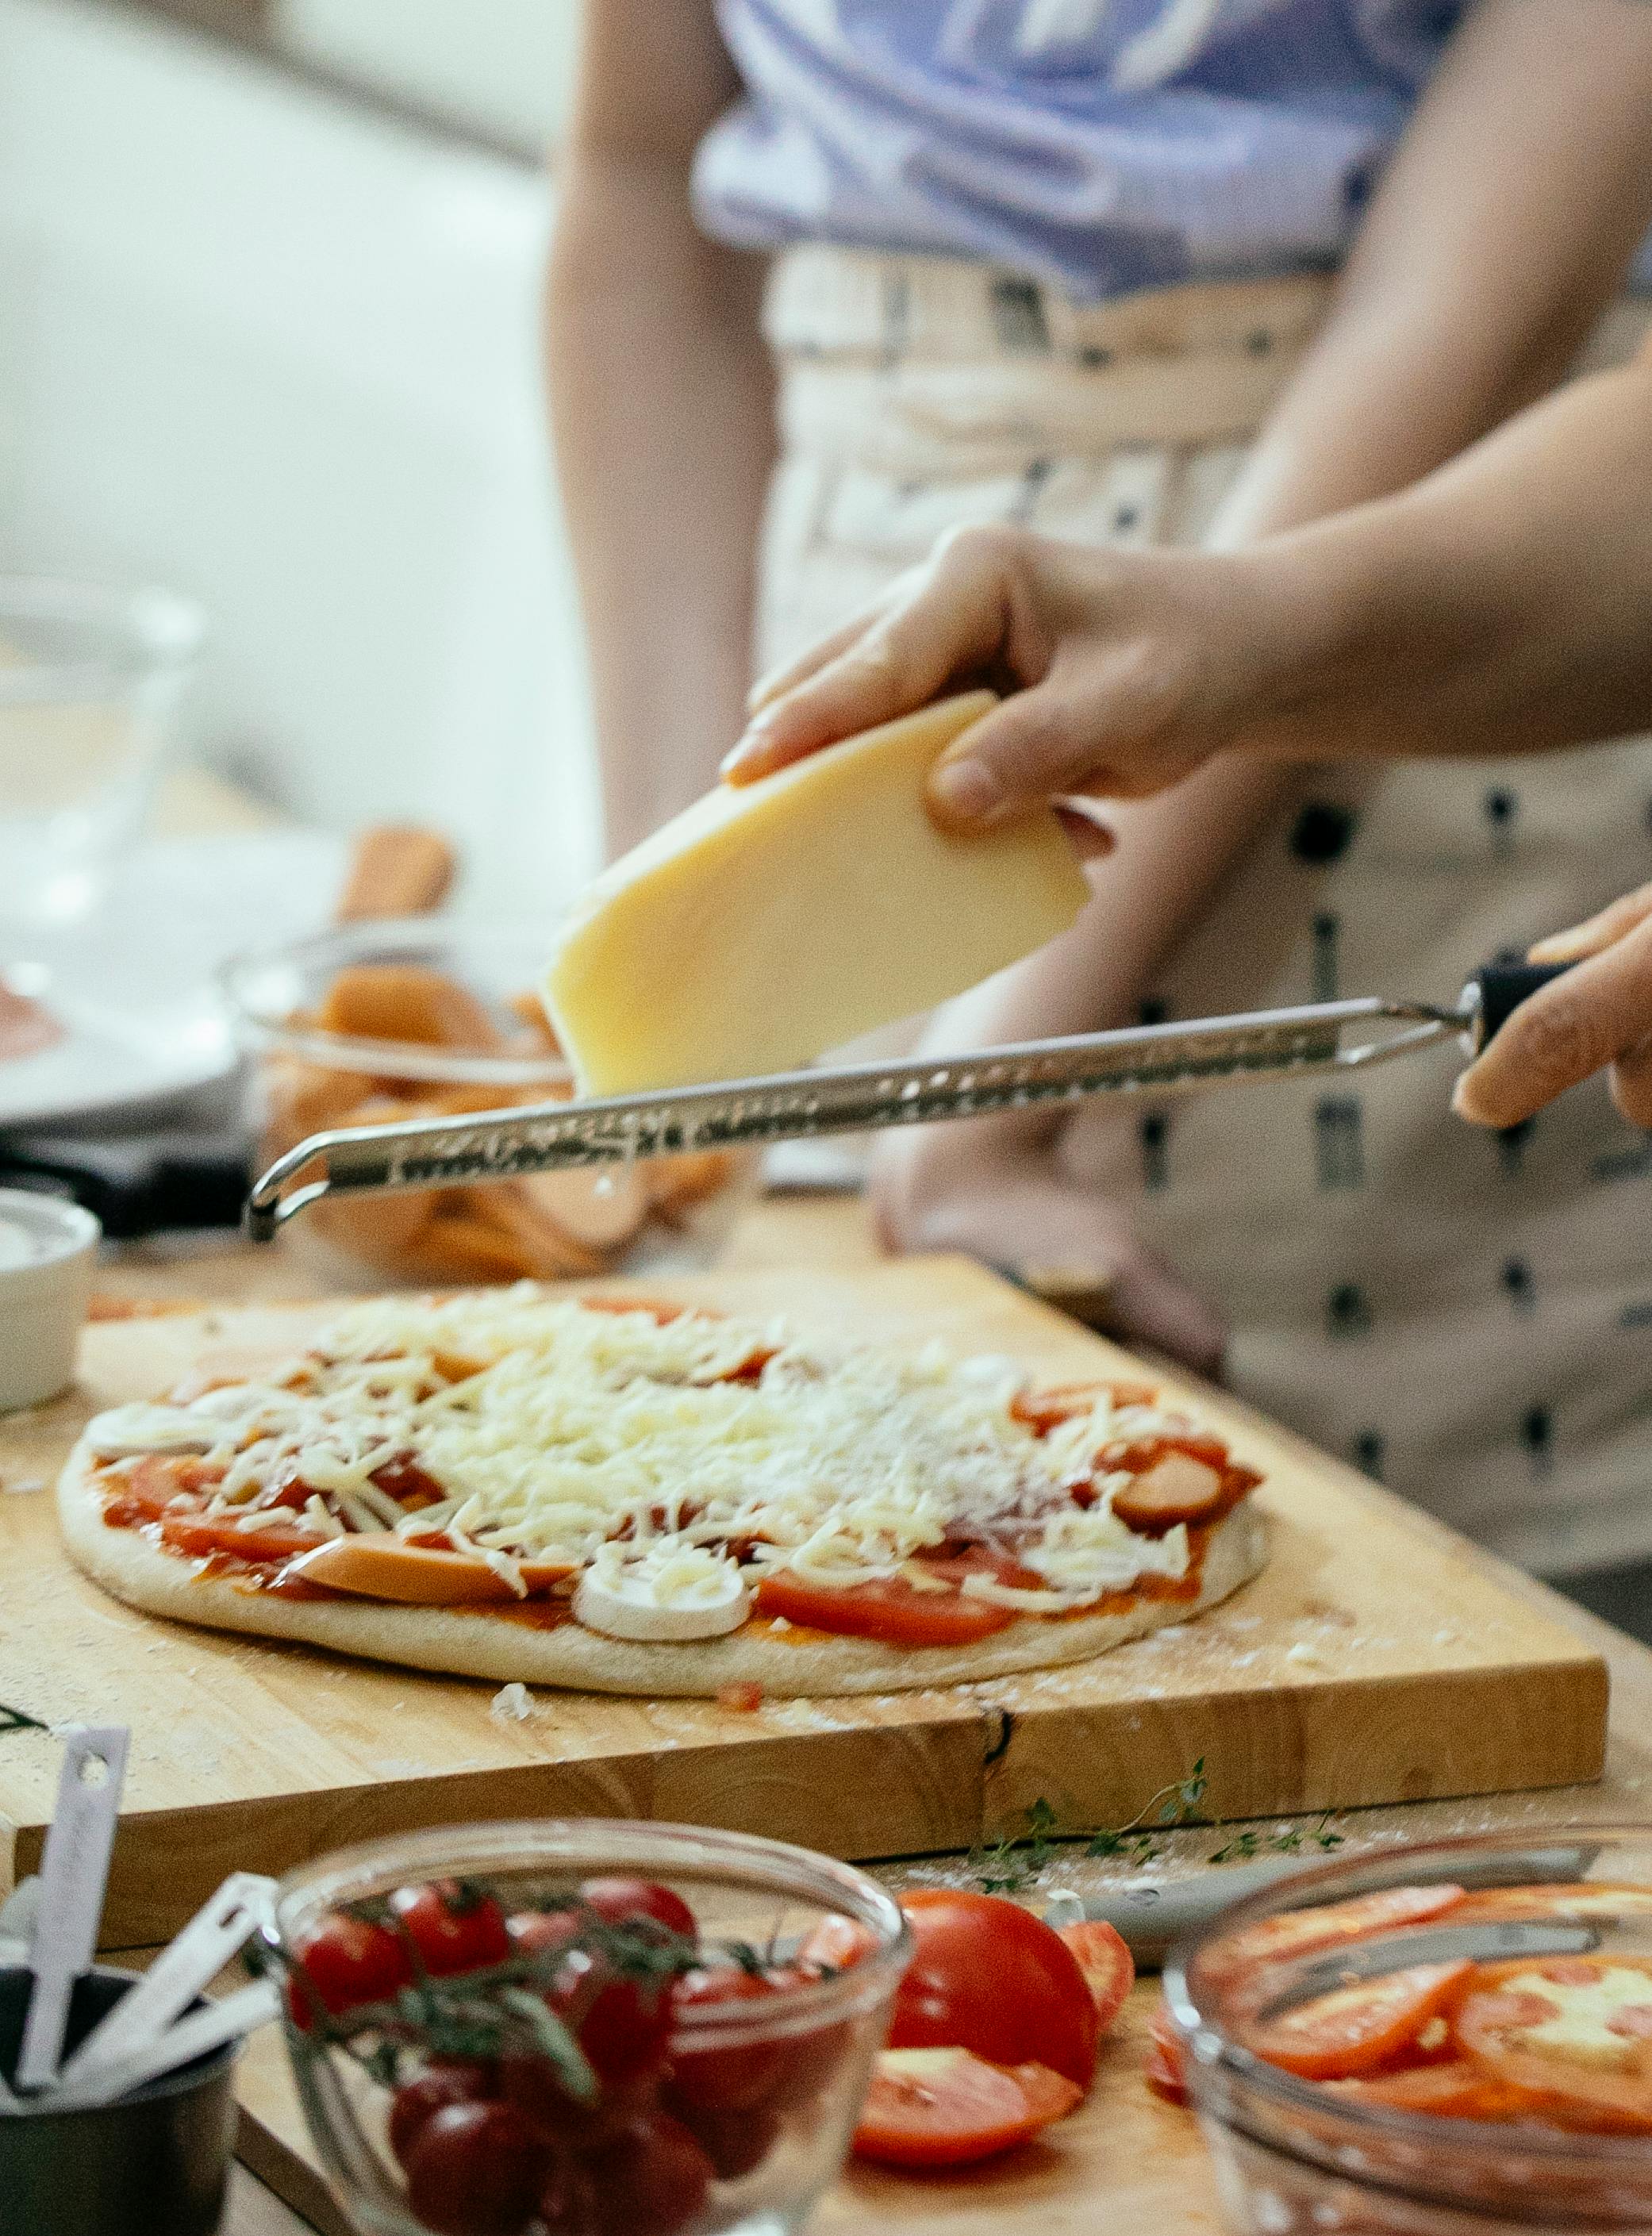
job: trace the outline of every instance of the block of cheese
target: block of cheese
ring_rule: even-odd
[[[958,696],[843,742],[744,787],[719,786],[609,869],[583,896],[561,932],[546,978],[546,1004],[585,1095],[607,1095],[797,1069],[865,1031],[928,1009],[1022,957],[1069,926],[1089,898],[1087,882],[1053,812],[1039,812],[1002,830],[965,838],[944,835],[931,822],[922,799],[925,775],[939,753],[996,702],[986,691]]]

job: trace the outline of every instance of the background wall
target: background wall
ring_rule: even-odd
[[[434,818],[464,843],[472,891],[511,905],[559,900],[595,862],[598,843],[589,718],[568,564],[556,516],[538,371],[537,299],[550,201],[544,170],[398,123],[188,33],[91,0],[0,0],[0,565],[162,581],[201,597],[214,615],[214,651],[196,714],[201,751],[303,817],[339,829],[389,812]],[[294,36],[425,27],[406,48],[429,76],[431,26],[461,20],[479,48],[478,20],[503,10],[525,39],[502,43],[517,91],[566,68],[569,0],[291,0]],[[543,86],[545,128],[557,114],[558,87]],[[506,122],[531,128],[531,99]]]
[[[579,0],[270,0],[268,29],[278,43],[294,53],[385,90],[428,103],[491,135],[537,149],[556,135],[570,85],[580,10]]]

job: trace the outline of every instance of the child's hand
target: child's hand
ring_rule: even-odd
[[[1162,1352],[1213,1379],[1220,1376],[1227,1332],[1221,1314],[1143,1244],[1119,1210],[1091,1188],[1061,1174],[1046,1147],[1006,1139],[1000,1129],[968,1123],[885,1137],[873,1154],[872,1201],[880,1235],[892,1250],[961,1251],[1015,1276],[1058,1272],[1063,1286],[1106,1292],[1106,1332]]]
[[[900,578],[874,606],[756,687],[752,725],[723,766],[728,781],[747,782],[834,741],[921,707],[950,691],[984,682],[1010,695],[940,759],[930,784],[931,809],[944,826],[977,827],[1008,819],[1061,796],[1142,797],[1173,785],[1233,739],[1242,712],[1278,666],[1276,646],[1293,619],[1288,599],[1260,597],[1247,564],[1231,555],[1148,552],[1123,556],[1010,528],[970,529],[943,539],[930,561]]]
[[[1652,885],[1617,901],[1583,924],[1537,943],[1530,952],[1534,963],[1576,962],[1577,967],[1524,1002],[1458,1083],[1453,1103],[1460,1116],[1501,1129],[1526,1120],[1568,1088],[1610,1066],[1612,1096],[1625,1117],[1636,1127],[1652,1129]]]

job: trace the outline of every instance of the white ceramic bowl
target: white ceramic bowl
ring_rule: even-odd
[[[101,1225],[90,1213],[58,1197],[23,1190],[0,1189],[0,1412],[40,1403],[59,1395],[73,1380],[76,1341],[87,1309]]]

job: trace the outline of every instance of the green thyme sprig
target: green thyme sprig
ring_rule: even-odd
[[[1343,1835],[1331,1829],[1331,1818],[1328,1812],[1312,1825],[1289,1825],[1265,1834],[1245,1829],[1206,1858],[1212,1864],[1252,1860],[1267,1854],[1297,1855],[1313,1850],[1330,1853],[1343,1845]]]
[[[1022,1893],[1055,1854],[1061,1837],[1056,1812],[1048,1800],[1040,1797],[1024,1812],[1022,1832],[1003,1835],[991,1845],[979,1845],[971,1852],[969,1862],[985,1892],[1011,1895]]]
[[[1122,1858],[1139,1865],[1153,1859],[1161,1852],[1158,1833],[1186,1825],[1197,1815],[1207,1790],[1206,1761],[1201,1756],[1185,1778],[1159,1790],[1129,1824],[1121,1828],[1098,1831],[1090,1835],[1083,1852],[1089,1858]]]
[[[1197,1820],[1205,1800],[1208,1785],[1205,1758],[1201,1757],[1185,1776],[1156,1792],[1128,1824],[1113,1828],[1063,1830],[1055,1805],[1040,1797],[1024,1812],[1018,1829],[971,1851],[970,1866],[984,1892],[1022,1895],[1067,1845],[1083,1842],[1083,1855],[1095,1859],[1118,1859],[1140,1868],[1162,1854],[1162,1835]],[[1286,1825],[1267,1833],[1248,1828],[1236,1832],[1205,1858],[1212,1865],[1248,1860],[1263,1856],[1334,1851],[1344,1844],[1327,1812],[1313,1824]]]

